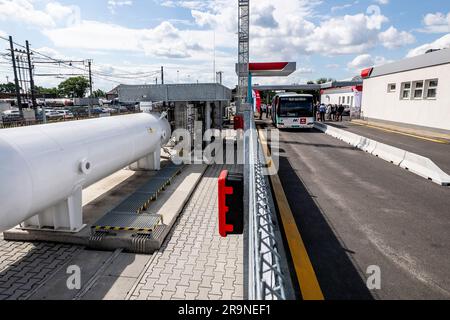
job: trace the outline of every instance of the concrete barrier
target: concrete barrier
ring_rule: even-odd
[[[352,145],[357,148],[398,166],[442,186],[450,186],[450,176],[438,167],[433,161],[428,158],[388,145],[379,142],[335,127],[317,123],[315,128],[333,137]]]
[[[344,131],[344,132],[342,135],[342,140],[347,143],[353,146],[353,147],[357,147],[361,139],[361,137],[357,135],[350,132]]]
[[[404,161],[399,166],[407,170],[443,186],[450,186],[450,176],[442,170],[432,161],[428,158],[412,153],[406,152]]]
[[[376,149],[378,142],[361,136],[359,142],[356,147],[368,153],[372,154],[375,149]]]
[[[399,165],[404,161],[406,155],[406,151],[392,146],[381,143],[377,143],[376,147],[371,154],[380,158],[384,160],[392,163],[398,166]]]

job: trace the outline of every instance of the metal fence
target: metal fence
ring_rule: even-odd
[[[258,136],[252,112],[246,110],[245,115],[246,129],[249,128],[245,137],[245,153],[246,159],[245,163],[246,195],[248,199],[247,207],[248,231],[248,298],[252,300],[283,300],[287,299],[287,287],[289,275],[283,273],[281,264],[283,260],[280,249],[282,248],[281,239],[277,234],[277,217],[270,202],[271,198],[267,177],[263,173],[263,164],[265,160],[261,146],[258,140]]]

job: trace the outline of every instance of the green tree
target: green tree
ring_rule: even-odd
[[[96,98],[104,98],[106,97],[106,93],[100,89],[98,89],[93,92],[93,97]]]
[[[72,77],[64,81],[59,84],[58,89],[63,96],[70,98],[82,98],[85,96],[86,92],[89,87],[89,82],[86,78],[82,76],[77,76],[79,77]]]
[[[3,93],[15,93],[15,84],[10,82],[9,83],[1,84],[0,85],[0,92]]]
[[[57,97],[60,95],[60,92],[58,88],[48,88],[37,86],[36,85],[35,90],[36,95],[41,96],[45,95]]]

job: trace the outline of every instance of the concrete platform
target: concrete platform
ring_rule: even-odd
[[[112,232],[92,232],[91,227],[95,222],[119,204],[128,196],[137,190],[155,174],[155,172],[136,172],[124,169],[102,180],[83,191],[83,219],[87,226],[79,232],[74,234],[49,231],[22,230],[19,226],[4,233],[4,239],[11,241],[38,241],[71,244],[85,246],[93,249],[109,251],[119,249],[129,252],[138,253],[151,253],[160,248],[165,238],[196,187],[206,169],[206,165],[192,165],[186,167],[160,195],[156,201],[152,203],[148,210],[149,213],[161,215],[162,223],[156,227],[152,233],[141,233],[124,231]]]

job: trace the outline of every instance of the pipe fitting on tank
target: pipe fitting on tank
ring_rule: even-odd
[[[86,175],[90,174],[90,173],[92,169],[92,164],[86,159],[82,159],[80,162],[80,172]]]

